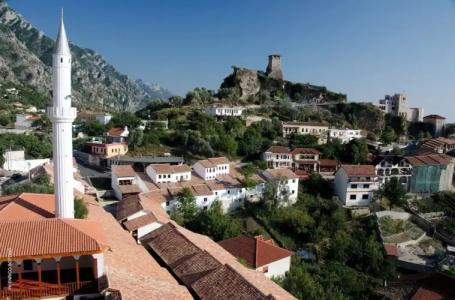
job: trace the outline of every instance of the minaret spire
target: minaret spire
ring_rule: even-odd
[[[76,116],[76,109],[71,106],[71,54],[65,30],[63,19],[63,10],[62,10],[59,30],[53,54],[53,106],[48,108],[48,115],[52,122],[53,126],[53,154],[55,198],[55,214],[57,218],[74,218],[74,190],[72,140],[72,123]]]

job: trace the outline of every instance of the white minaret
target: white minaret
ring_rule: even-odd
[[[76,116],[76,109],[71,106],[71,56],[63,21],[63,9],[62,12],[61,21],[53,55],[53,106],[48,109],[48,115],[53,124],[53,151],[54,179],[56,218],[74,218],[73,166],[72,141],[72,123]]]

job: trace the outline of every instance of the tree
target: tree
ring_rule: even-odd
[[[311,173],[308,179],[304,181],[303,185],[304,187],[304,191],[307,193],[315,196],[320,195],[321,197],[329,199],[333,196],[333,192],[330,183],[319,174],[317,173]]]
[[[127,111],[123,111],[121,112],[115,113],[112,118],[108,124],[109,127],[118,127],[122,128],[126,126],[131,129],[134,129],[141,125],[141,119],[132,113]]]
[[[361,164],[366,162],[368,157],[368,146],[366,143],[365,139],[356,139],[352,140],[347,144],[346,145],[343,158],[344,161],[347,162],[355,164]]]
[[[173,97],[169,98],[169,102],[172,106],[177,108],[181,106],[182,106],[183,102],[183,98],[180,96],[171,96]]]
[[[192,221],[188,223],[190,229],[208,236],[212,238],[213,240],[218,241],[234,237],[240,235],[242,227],[238,220],[233,218],[225,213],[224,215],[222,204],[219,200],[215,200],[207,210],[200,210],[196,217]]]
[[[406,191],[396,177],[392,177],[388,182],[386,182],[379,192],[380,195],[387,198],[390,202],[391,205],[399,206],[401,207],[407,205]]]
[[[82,128],[83,132],[89,136],[102,136],[106,130],[106,127],[101,123],[95,120],[91,121],[87,121],[83,123],[82,124]]]
[[[249,127],[245,132],[242,139],[239,142],[239,153],[242,155],[248,156],[258,154],[262,149],[262,147],[263,139],[261,135],[258,131],[251,127]]]
[[[88,210],[85,203],[83,199],[79,198],[75,198],[74,203],[75,215],[73,216],[77,219],[84,219],[86,218],[88,214]]]
[[[396,134],[394,129],[388,126],[381,136],[381,139],[384,144],[390,144],[398,139],[397,134]]]
[[[177,198],[177,205],[174,211],[171,215],[172,218],[182,225],[187,224],[193,220],[197,212],[196,200],[194,196],[189,188],[185,187],[178,193]]]
[[[137,148],[143,145],[144,139],[144,134],[143,130],[142,130],[135,129],[131,131],[129,138],[129,145],[132,146],[133,149]]]
[[[293,148],[304,147],[317,147],[318,145],[318,137],[309,134],[303,135],[296,134],[292,134],[289,140],[289,147]]]
[[[279,181],[277,180],[268,180],[265,184],[264,188],[262,193],[261,202],[266,209],[268,211],[272,211],[278,207],[279,201],[278,196],[277,198],[279,191]]]

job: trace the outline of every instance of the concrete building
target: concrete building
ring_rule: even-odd
[[[349,128],[343,129],[338,129],[332,128],[330,129],[329,130],[329,138],[330,140],[337,139],[341,141],[341,143],[348,143],[352,140],[354,139],[358,139],[362,138],[361,130],[347,129]]]
[[[437,137],[442,135],[444,131],[445,122],[446,118],[439,115],[433,114],[431,115],[426,116],[423,118],[423,122],[428,124],[431,125],[432,129],[432,135]]]
[[[438,138],[434,138],[424,141],[419,147],[418,153],[419,152],[431,152],[441,154],[445,154],[451,152],[455,150],[455,139],[440,137],[436,137]]]
[[[341,202],[346,206],[369,206],[373,199],[374,193],[379,187],[379,183],[375,168],[373,165],[341,165],[335,175],[334,186],[335,184],[335,193]]]
[[[9,171],[13,172],[26,173],[35,168],[43,165],[50,162],[50,159],[35,159],[25,160],[25,154],[24,150],[6,150],[3,155],[4,159],[3,169]]]
[[[423,118],[423,113],[424,113],[422,108],[409,108],[407,101],[407,96],[403,94],[395,94],[393,95],[386,95],[383,99],[379,100],[379,104],[378,106],[384,113],[402,117],[406,120],[410,122],[422,122]]]
[[[320,153],[317,149],[311,148],[296,148],[291,152],[293,161],[292,166],[294,170],[299,170],[304,171],[308,173],[315,172],[319,172],[319,163]]]
[[[267,278],[275,278],[282,277],[290,270],[291,258],[294,253],[278,246],[272,239],[266,240],[262,235],[253,237],[243,235],[218,242],[218,244],[235,257],[244,261],[252,268],[263,273]]]
[[[277,54],[273,54],[268,56],[268,64],[266,69],[266,73],[268,77],[275,79],[283,80],[283,75],[281,65],[281,55]]]
[[[191,181],[191,167],[184,165],[174,165],[174,166],[166,164],[158,164],[154,165],[149,165],[146,169],[146,173],[154,182],[159,183],[174,182]]]
[[[16,128],[30,128],[33,126],[33,122],[34,122],[41,119],[41,117],[36,115],[24,114],[16,114],[15,127]]]
[[[223,107],[209,106],[211,107],[206,107],[204,110],[205,113],[214,116],[220,116],[218,117],[227,116],[233,116],[238,117],[242,116],[244,109],[245,108],[239,107]]]
[[[382,185],[388,182],[392,178],[397,178],[407,192],[409,189],[412,173],[412,165],[408,162],[406,158],[400,156],[390,155],[380,155],[375,157],[372,163],[376,170],[376,174],[379,180],[379,184]]]
[[[95,114],[95,120],[104,125],[108,124],[112,118],[112,116],[111,114],[107,114],[103,113],[104,114]]]
[[[141,190],[138,185],[138,179],[136,173],[132,167],[128,165],[122,166],[113,166],[111,174],[111,186],[115,194],[116,198],[120,200],[129,196],[140,194]]]
[[[412,174],[409,191],[412,193],[421,194],[425,195],[442,191],[448,191],[453,190],[452,184],[454,169],[454,158],[444,154],[429,154],[431,155],[413,156],[407,156],[406,159],[412,167]]]
[[[87,146],[89,155],[96,156],[91,160],[99,160],[99,158],[106,159],[125,155],[128,151],[128,145],[125,143],[110,143],[94,142],[90,142],[85,145]],[[94,163],[94,165],[101,165],[98,163]]]
[[[292,155],[290,150],[288,147],[278,146],[272,146],[264,152],[262,156],[263,158],[267,163],[267,167],[270,168],[291,168],[293,163]]]
[[[322,123],[312,122],[282,122],[282,133],[283,137],[287,137],[292,134],[307,135],[313,135],[317,137],[320,144],[324,144],[327,142],[327,138],[329,129],[328,125]]]
[[[127,126],[123,127],[125,128],[111,128],[106,134],[106,139],[107,143],[126,143],[129,133]]]
[[[216,158],[210,158],[206,160],[201,160],[195,163],[193,167],[194,171],[201,177],[205,180],[214,180],[217,176],[230,173],[230,169],[229,160],[224,157],[218,157]]]

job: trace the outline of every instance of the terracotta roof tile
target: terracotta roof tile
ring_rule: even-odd
[[[384,246],[385,251],[388,256],[393,256],[397,257],[398,255],[398,250],[396,244],[385,243]]]
[[[205,168],[212,168],[216,167],[216,165],[208,160],[200,160],[196,162],[200,164]]]
[[[219,242],[220,245],[234,256],[246,260],[254,269],[271,263],[276,261],[293,255],[293,252],[287,250],[277,246],[272,242],[264,240],[262,237],[239,236]]]
[[[124,132],[126,130],[123,128],[111,128],[107,133],[108,136],[120,137]]]
[[[116,165],[118,166],[113,166],[111,167],[112,171],[112,173],[116,175],[118,177],[134,177],[136,176],[136,172],[134,170],[131,165]]]
[[[375,176],[375,167],[372,165],[341,165],[341,168],[346,172],[348,176]]]
[[[191,172],[191,168],[189,166],[185,165],[180,165],[160,164],[155,164],[153,165],[149,165],[147,168],[153,169],[157,174],[171,174],[180,173]]]
[[[338,166],[339,162],[337,160],[327,159],[320,159],[319,162],[320,166],[323,167],[334,167]]]
[[[116,215],[117,220],[123,220],[132,215],[144,209],[140,201],[139,195],[133,195],[128,197],[127,197],[118,202]]]
[[[431,114],[433,115],[428,115],[423,117],[424,121],[426,119],[434,119],[445,120],[446,118],[442,116],[435,114]]]
[[[66,256],[98,253],[102,252],[107,248],[106,239],[99,224],[93,221],[72,219],[42,219],[40,220],[5,222],[0,222],[0,260],[6,260],[8,257],[16,259],[44,258],[62,256]]]
[[[52,194],[45,194],[23,193],[19,195],[1,196],[0,199],[0,221],[35,220],[33,219],[51,218],[55,216],[55,196]]]
[[[197,253],[173,268],[173,272],[187,285],[190,285],[204,276],[215,269],[222,266],[222,264],[212,257],[207,251],[202,251]]]
[[[448,164],[452,162],[453,158],[447,155],[443,154],[430,154],[428,155],[409,156],[405,157],[409,162],[411,165],[416,166],[429,165],[433,165]]]
[[[266,152],[277,153],[290,153],[290,149],[288,147],[280,146],[273,146],[269,147],[266,151]]]
[[[251,284],[237,272],[233,268],[228,265],[222,266],[198,280],[191,285],[192,288],[201,299],[234,299],[238,300],[261,299],[267,299],[265,295],[258,290],[255,286]]]
[[[320,151],[314,148],[294,148],[296,149],[292,150],[292,155],[303,154],[309,154],[320,155],[321,153]]]
[[[141,227],[151,224],[158,221],[156,217],[151,213],[149,213],[142,216],[124,222],[123,224],[127,230],[131,232],[132,231],[136,230]]]
[[[147,251],[144,247],[138,244],[131,234],[124,230],[111,214],[103,209],[96,201],[93,197],[85,195],[84,198],[88,204],[89,213],[88,218],[99,222],[103,228],[109,243],[110,249],[104,253],[105,268],[109,283],[110,288],[120,290],[122,295],[123,299],[133,300],[154,299],[193,299],[187,288],[179,284],[172,275],[155,260]]]
[[[231,162],[225,157],[215,157],[213,158],[208,158],[208,160],[212,163],[216,165],[224,164],[228,164]]]
[[[119,189],[122,194],[137,194],[141,192],[141,190],[138,185],[134,184],[130,184],[132,185],[119,185]]]
[[[294,172],[289,169],[284,168],[282,169],[266,169],[263,173],[266,178],[271,179],[297,179],[298,177]]]

